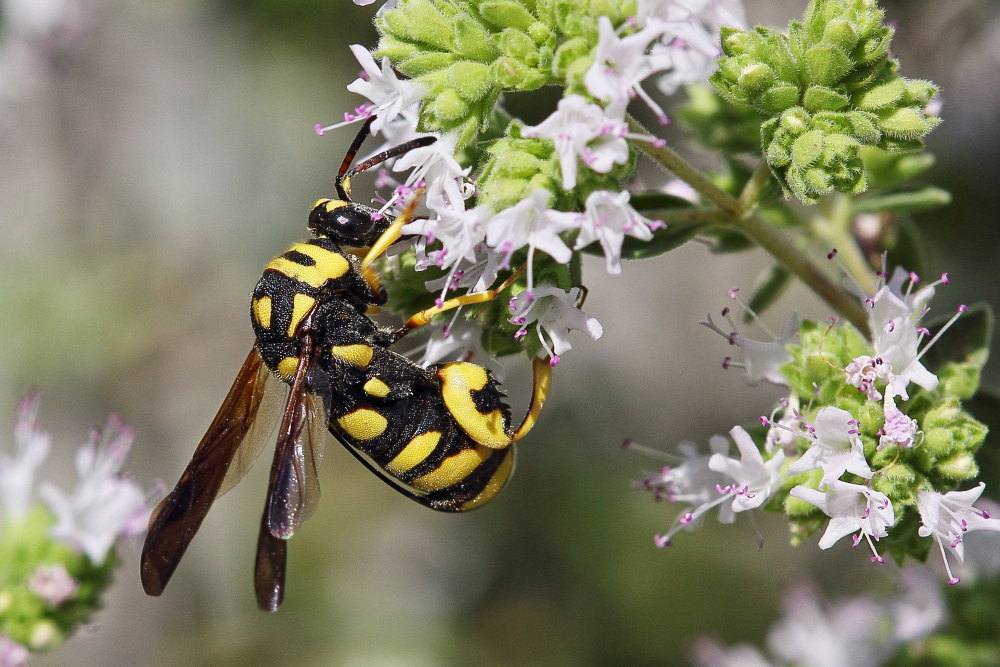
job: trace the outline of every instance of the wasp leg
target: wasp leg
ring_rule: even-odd
[[[532,363],[533,382],[531,399],[525,415],[521,423],[511,434],[511,441],[515,442],[523,438],[532,428],[536,422],[547,398],[551,386],[552,368],[548,357],[543,358],[535,357]]]
[[[445,300],[441,304],[420,311],[409,318],[398,330],[393,333],[392,342],[397,341],[414,329],[428,324],[433,317],[443,312],[467,305],[489,302],[497,298],[499,294],[508,288],[525,269],[521,267],[496,288],[464,295]]]
[[[402,213],[395,219],[370,248],[361,263],[362,270],[367,270],[372,263],[385,253],[388,248],[400,238],[402,226],[414,219],[414,213],[418,204],[422,197],[424,190],[420,188]]]

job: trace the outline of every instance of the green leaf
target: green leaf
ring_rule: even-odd
[[[919,186],[911,189],[892,190],[866,196],[855,201],[852,209],[857,213],[876,212],[907,213],[928,210],[947,205],[951,202],[951,196],[949,192],[935,186]]]
[[[774,303],[791,283],[792,274],[782,264],[775,264],[763,274],[762,278],[754,287],[753,293],[748,303],[750,309],[758,314],[762,313]],[[743,318],[746,323],[751,320],[749,312],[744,314]]]
[[[645,212],[668,209],[691,208],[693,205],[690,201],[670,194],[654,191],[636,193],[631,195],[629,202],[636,211]]]

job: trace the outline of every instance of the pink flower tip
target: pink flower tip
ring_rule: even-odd
[[[556,366],[560,361],[560,359],[559,355],[553,355],[549,361],[549,365],[552,367]]]
[[[948,273],[946,272],[941,274],[941,278],[940,279],[942,284],[946,285],[949,284],[949,280]]]
[[[652,142],[652,145],[657,148],[661,148],[665,146],[666,144],[666,140],[662,138],[654,138]]]
[[[668,537],[660,534],[655,534],[653,538],[654,544],[659,548],[663,548],[671,545],[670,541]]]
[[[761,426],[767,427],[770,423],[769,419],[766,415],[762,415],[758,418],[760,419]]]
[[[885,560],[883,557],[876,555],[871,557],[871,562],[879,564],[884,564]]]
[[[951,586],[958,584],[962,580],[958,577],[953,577],[947,581],[948,585],[953,585]]]
[[[962,304],[958,307],[957,312],[962,313],[964,313],[968,311],[968,306],[964,304]]]
[[[730,287],[727,291],[727,295],[730,299],[735,298],[735,297],[740,288],[737,287]]]
[[[325,129],[323,125],[317,122],[314,126],[314,132],[319,136],[323,136],[325,133]]]

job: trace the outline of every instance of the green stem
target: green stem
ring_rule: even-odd
[[[818,204],[819,215],[809,223],[816,235],[830,243],[832,248],[836,248],[841,262],[851,277],[865,290],[873,292],[875,287],[871,269],[851,233],[851,211],[850,202],[847,197],[839,194],[821,198]]]
[[[856,298],[848,294],[828,278],[793,243],[761,217],[753,213],[757,203],[757,197],[767,182],[760,168],[753,176],[739,199],[730,195],[713,183],[709,178],[666,145],[656,146],[646,141],[633,140],[633,145],[661,166],[672,172],[725,214],[719,223],[739,230],[800,279],[839,313],[862,332],[867,332],[867,315]],[[628,115],[627,120],[632,132],[645,136],[650,133],[635,119]]]

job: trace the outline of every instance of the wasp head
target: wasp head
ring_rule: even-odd
[[[373,208],[351,202],[334,199],[320,199],[314,205],[309,215],[308,228],[315,236],[329,238],[344,245],[362,247],[372,246],[393,221],[390,217],[383,215]]]

